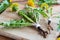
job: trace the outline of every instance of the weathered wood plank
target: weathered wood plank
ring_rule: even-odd
[[[0,29],[0,35],[2,35],[12,38],[19,40],[23,39],[26,40],[24,39],[35,40],[44,40],[44,38],[39,34],[38,33],[34,28],[28,27],[25,27],[23,28],[10,29],[6,29],[4,28]],[[12,12],[14,13],[9,12],[9,9],[8,9],[0,15],[0,22],[9,21],[10,20],[17,19],[21,18],[16,14],[18,13]],[[60,21],[60,19],[53,18],[52,20],[52,24],[51,24],[54,29],[54,31],[50,31],[52,32],[47,36],[46,40],[50,40],[48,39],[52,40],[55,40],[57,35],[58,35],[56,31],[56,26],[57,26],[56,22],[57,24],[59,19]],[[58,7],[60,6],[55,7],[54,5],[53,11],[56,12],[56,9],[59,13],[60,11],[58,10],[59,8]],[[23,9],[25,7],[21,6],[19,7]],[[55,15],[56,15],[56,14],[55,13]],[[45,26],[46,28],[46,25]]]

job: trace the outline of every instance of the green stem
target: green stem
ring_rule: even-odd
[[[33,23],[34,23],[34,21],[26,15],[24,13],[21,9],[18,13],[18,15],[25,17],[26,19]]]
[[[43,11],[39,10],[39,13],[43,15],[41,16],[48,18],[49,16]]]

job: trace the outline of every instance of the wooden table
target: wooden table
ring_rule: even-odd
[[[15,40],[11,38],[10,38],[0,35],[0,40]]]
[[[50,40],[48,39],[53,40],[55,40],[58,34],[58,32],[56,30],[57,24],[60,19],[59,17],[59,19],[55,18],[52,18],[52,22],[51,25],[54,29],[55,30],[51,31],[50,35],[49,33],[48,35],[46,39],[45,39],[39,34],[38,33],[34,28],[28,27],[20,28],[10,29],[2,28],[2,26],[0,26],[1,30],[0,28],[0,35],[3,35],[14,39],[21,40]],[[5,10],[0,16],[0,22],[9,21],[9,20],[18,19],[20,18],[17,14],[16,12],[11,13],[10,11],[9,13],[9,9]],[[60,7],[60,5],[58,5],[53,7],[53,12],[56,13],[58,11],[60,13],[59,9],[60,10],[58,7]],[[22,8],[23,7],[24,9],[24,5],[21,5],[20,8]],[[55,13],[54,15],[56,15]],[[58,13],[58,15],[59,15],[59,14]]]

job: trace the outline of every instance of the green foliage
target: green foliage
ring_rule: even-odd
[[[39,11],[40,15],[41,13],[44,18],[50,17],[46,14],[48,13],[45,13],[45,11],[41,9]]]
[[[12,7],[12,11],[17,11],[18,9],[18,7],[14,6]]]
[[[39,8],[32,8],[28,6],[28,7],[25,8],[25,9],[18,11],[18,15],[22,17],[23,18],[19,20],[15,20],[7,22],[1,23],[0,25],[2,25],[6,27],[11,27],[13,28],[16,27],[14,28],[19,27],[24,26],[22,27],[27,26],[31,26],[35,23],[36,24],[38,22],[40,22],[40,15],[41,15],[46,18],[49,17],[45,12],[45,11]]]
[[[28,21],[33,22],[35,22],[25,14],[23,10],[21,10],[18,12],[18,16],[19,15],[27,19]]]
[[[16,28],[16,27],[20,27],[23,26],[24,27],[24,26],[31,26],[38,21],[39,22],[40,14],[37,9],[33,9],[28,7],[28,8],[25,8],[25,9],[21,10],[18,13],[18,15],[22,17],[22,19],[19,20],[13,20],[14,21],[4,22],[0,24],[1,25],[5,26],[5,27],[11,27],[14,28],[15,27]],[[22,20],[23,19],[23,20]]]
[[[9,0],[3,0],[0,4],[0,13],[1,13],[8,8],[11,3],[9,2],[7,1]]]
[[[60,31],[60,22],[59,20],[59,24],[57,30],[58,31]]]
[[[35,9],[28,7],[24,10],[28,10],[25,12],[28,14],[25,14],[29,17],[35,22],[38,20],[39,20],[40,16],[39,18],[40,14],[37,9],[38,8],[33,8]]]
[[[39,0],[38,3],[38,5],[41,5],[42,3],[46,3],[50,5],[57,3],[56,2],[56,0]]]
[[[21,20],[14,20],[6,22],[0,23],[0,25],[2,25],[6,27],[7,28],[17,28],[21,27],[28,26],[32,25],[32,23],[27,22],[23,19],[19,19]]]

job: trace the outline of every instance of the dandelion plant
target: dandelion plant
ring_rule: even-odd
[[[60,20],[58,26],[57,31],[60,31]]]
[[[37,29],[41,35],[45,38],[47,37],[45,36],[49,33],[46,31],[45,31],[41,28],[40,21],[40,16],[41,14],[37,11],[40,11],[36,8],[33,8],[28,6],[27,8],[26,6],[25,10],[24,8],[25,12],[22,10],[21,9],[18,13],[20,17],[21,15],[23,19],[24,18],[31,23],[32,23],[32,27],[33,25],[36,29],[37,27]]]
[[[37,6],[35,5],[33,0],[28,0],[27,5],[24,9],[18,11],[18,15],[22,17],[21,18],[20,20],[14,20],[6,22],[0,23],[0,25],[2,25],[9,28],[9,27],[13,28],[20,27],[18,28],[22,27],[22,28],[26,26],[26,27],[31,26],[35,27],[44,38],[46,38],[46,37],[48,33],[48,32],[42,29],[41,26],[40,22],[41,20],[40,19],[42,18],[40,18],[42,14],[43,18],[44,18],[48,19],[48,23],[47,23],[49,27],[48,29],[50,30],[51,28],[52,30],[54,29],[50,26],[52,14],[52,7],[51,9],[47,3],[41,3],[43,4],[39,7],[35,7]],[[17,10],[15,5],[13,11],[17,11],[18,9]],[[43,0],[43,2],[44,2],[44,1]]]

